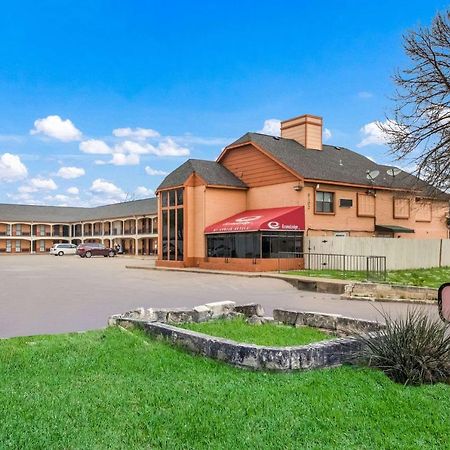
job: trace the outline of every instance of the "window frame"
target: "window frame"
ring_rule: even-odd
[[[314,190],[314,213],[318,215],[335,215],[336,213],[336,192],[332,190]],[[327,193],[332,195],[332,201],[331,201],[332,210],[331,212],[323,211],[318,211],[317,206],[317,194],[320,194],[318,193],[323,193],[323,194]],[[330,202],[326,202],[322,201],[322,203],[330,203]]]

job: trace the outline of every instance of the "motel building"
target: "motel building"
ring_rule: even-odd
[[[0,204],[0,254],[31,253],[46,253],[54,243],[67,243],[76,244],[93,242],[102,243],[109,248],[119,244],[125,254],[138,255],[154,255],[157,251],[157,238],[158,234],[157,215],[157,203],[155,198],[126,202],[90,208]]]
[[[157,189],[159,226],[157,267],[196,267],[206,269],[251,271],[264,271],[277,270],[281,260],[285,269],[303,267],[304,236],[389,237],[407,239],[448,238],[449,201],[445,194],[433,192],[429,186],[410,174],[392,167],[378,164],[359,154],[344,147],[322,144],[322,117],[304,115],[281,122],[281,138],[257,133],[247,133],[224,149],[216,161],[188,160],[168,175]]]

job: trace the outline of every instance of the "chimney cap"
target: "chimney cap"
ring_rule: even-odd
[[[312,118],[316,119],[323,120],[323,118],[324,117],[311,114],[304,114],[297,116],[287,119],[279,121],[282,123],[280,124],[282,124],[286,122],[291,122],[289,121],[297,120],[303,118]]]

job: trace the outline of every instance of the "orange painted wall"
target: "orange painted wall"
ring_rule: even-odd
[[[205,255],[205,241],[204,228],[208,225],[219,221],[246,209],[246,191],[233,189],[211,188],[203,185],[186,187],[185,196],[186,199],[185,210],[187,221],[185,229],[185,234],[187,238],[186,249],[187,256],[190,258],[203,258]]]

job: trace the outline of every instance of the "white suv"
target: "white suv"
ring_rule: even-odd
[[[52,254],[56,256],[62,256],[68,254],[75,255],[77,246],[73,244],[63,243],[59,243],[61,244],[54,244],[50,249],[50,254]]]

